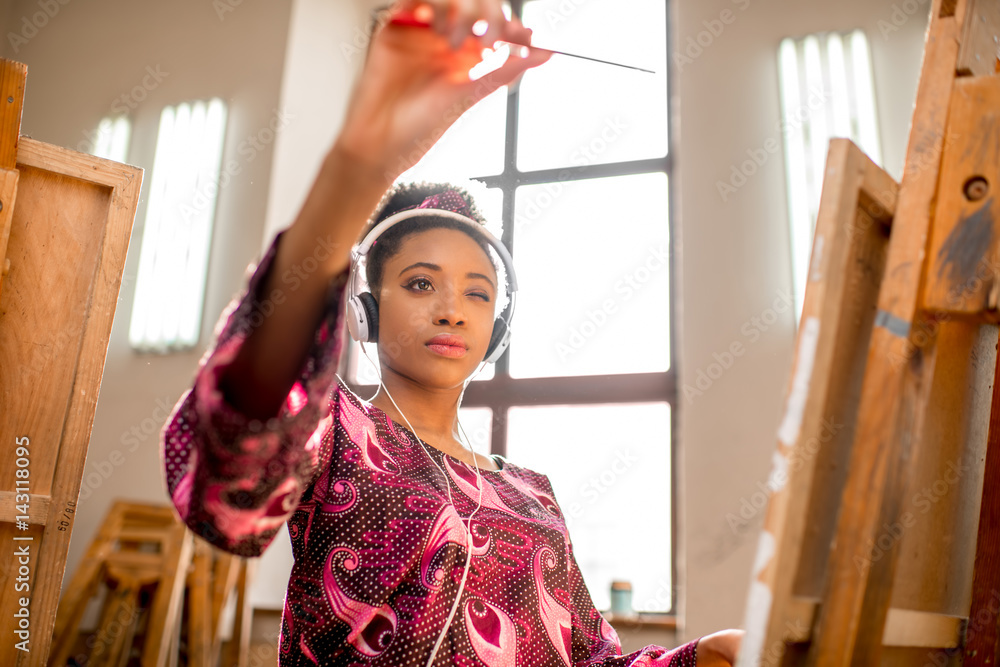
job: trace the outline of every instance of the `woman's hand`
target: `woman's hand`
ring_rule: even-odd
[[[367,59],[353,93],[336,147],[354,160],[391,180],[416,163],[458,118],[471,106],[500,87],[510,84],[528,69],[548,60],[548,53],[529,50],[522,56],[514,46],[511,55],[500,68],[476,81],[470,81],[468,71],[482,60],[482,51],[499,39],[518,44],[530,45],[531,33],[516,20],[507,21],[502,12],[501,0],[400,0],[389,12],[380,29],[374,34]],[[480,20],[488,22],[488,28],[482,37],[475,37],[472,26]]]
[[[730,629],[714,633],[701,638],[698,643],[696,649],[697,656],[696,660],[698,667],[729,667],[735,663],[745,631]]]

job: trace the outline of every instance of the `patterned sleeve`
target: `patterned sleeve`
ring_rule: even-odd
[[[342,308],[348,273],[346,269],[331,282],[323,318],[296,383],[292,387],[277,416],[265,422],[245,416],[226,401],[217,383],[222,370],[232,362],[252,328],[260,325],[298,284],[299,276],[289,270],[269,295],[262,293],[283,232],[277,236],[249,278],[246,290],[232,301],[217,323],[214,343],[200,360],[192,387],[183,394],[161,432],[162,454],[167,490],[178,513],[188,527],[216,547],[244,557],[260,556],[295,510],[303,494],[330,455],[323,435],[332,406],[330,396],[342,347]]]
[[[671,650],[659,646],[649,645],[638,651],[623,656],[618,634],[596,609],[583,578],[573,552],[572,544],[567,533],[566,538],[566,559],[569,570],[569,584],[572,602],[572,656],[574,667],[695,667],[697,640],[693,641]]]

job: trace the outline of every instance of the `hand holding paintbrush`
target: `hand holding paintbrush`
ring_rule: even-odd
[[[501,40],[512,44],[531,45],[531,31],[523,27],[517,19],[508,21],[502,13],[501,0],[441,0],[437,2],[401,2],[389,10],[388,20],[374,35],[363,69],[352,94],[344,125],[335,147],[361,163],[379,171],[387,179],[397,176],[414,164],[468,108],[500,87],[513,83],[527,70],[546,61],[551,54],[533,50],[510,57],[502,66],[477,80],[470,80],[469,71],[481,62],[483,49]],[[474,32],[473,25],[484,28]]]
[[[467,36],[465,24],[453,29],[447,23],[436,28],[431,17],[432,11],[427,4],[422,6],[427,8],[419,13],[403,13],[392,18],[391,24],[422,28],[434,28],[447,34],[453,40],[464,40]],[[631,65],[596,58],[589,56],[534,46],[529,46],[532,51],[547,53],[551,55],[560,55],[655,74],[655,71]],[[471,26],[473,34],[482,36],[484,45],[488,47],[494,47],[499,44],[515,47],[520,47],[519,51],[523,56],[529,47],[499,38],[491,41],[493,33],[485,20]]]

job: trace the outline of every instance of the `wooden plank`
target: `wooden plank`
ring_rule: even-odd
[[[838,505],[843,492],[853,442],[870,337],[875,322],[876,304],[884,274],[891,221],[898,185],[859,150],[855,148],[859,190],[855,214],[837,222],[843,229],[834,229],[833,234],[847,232],[842,264],[834,269],[841,275],[811,272],[810,281],[827,280],[837,285],[837,290],[826,295],[827,304],[819,318],[829,338],[823,372],[815,381],[815,401],[810,407],[812,418],[802,436],[802,459],[814,459],[815,470],[812,488],[800,496],[806,503],[805,514],[800,518],[803,526],[800,561],[792,567],[795,595],[822,596],[829,555],[829,547],[835,536],[836,514],[828,509]],[[884,204],[872,198],[875,190]],[[835,237],[826,234],[827,243]],[[833,243],[845,243],[841,238]]]
[[[232,639],[229,644],[222,664],[244,667],[248,666],[252,621],[252,607],[249,594],[258,561],[257,559],[244,559],[237,585],[237,596],[236,614]]]
[[[48,520],[51,503],[51,496],[38,494],[29,494],[27,522],[36,525],[45,525]],[[17,502],[18,494],[13,491],[0,491],[0,522],[7,523],[14,523],[23,516],[19,512],[17,505],[22,504]]]
[[[951,649],[960,647],[967,619],[959,617],[909,610],[891,609],[887,616],[883,642],[885,646]]]
[[[123,528],[118,538],[120,544],[143,544],[160,547],[165,540],[169,538],[169,533],[162,528],[149,528],[131,526]]]
[[[9,170],[14,169],[18,146],[27,72],[27,65],[6,59],[0,59],[0,170]]]
[[[128,652],[131,646],[138,618],[138,600],[141,584],[136,578],[127,575],[119,577],[115,586],[110,590],[103,606],[101,616],[95,633],[87,642],[90,653],[86,664],[90,667],[118,667],[128,662]]]
[[[211,653],[213,660],[217,660],[221,653],[222,640],[221,642],[223,611],[229,598],[235,591],[244,562],[242,558],[212,547],[212,551],[214,555],[211,622],[213,640]]]
[[[210,667],[213,663],[213,626],[211,622],[211,580],[212,552],[209,544],[201,540],[196,540],[191,570],[188,574],[187,588],[188,614],[187,632],[188,664],[192,667]]]
[[[922,429],[913,436],[912,455],[909,465],[909,490],[904,496],[897,522],[882,525],[871,558],[884,558],[883,547],[890,541],[897,544],[899,556],[890,606],[962,616],[968,616],[973,576],[977,514],[982,492],[982,462],[986,451],[996,356],[996,326],[953,320],[943,320],[936,323],[936,331],[927,330],[926,334],[933,337],[933,369],[925,366],[925,391],[915,410],[922,415]]]
[[[892,608],[888,611],[882,644],[887,647],[954,649],[960,646],[964,634],[968,618],[906,609]],[[813,625],[819,606],[818,601],[801,598],[795,598],[791,607],[793,611],[791,627],[797,630],[788,634],[787,642],[800,643],[808,642],[810,638],[809,628]]]
[[[26,65],[5,59],[0,59],[0,293],[2,293],[4,279],[9,271],[10,263],[6,253],[12,217],[15,204],[18,176],[15,166],[23,106],[27,69]]]
[[[1000,4],[993,0],[967,0],[967,14],[971,20],[965,21],[961,40],[961,46],[956,71],[960,76],[991,76],[997,71],[998,59],[998,47],[1000,47]]]
[[[130,551],[117,551],[106,556],[106,562],[111,566],[130,569],[141,568],[145,568],[156,570],[163,566],[165,555],[156,553],[146,553]]]
[[[50,662],[54,665],[66,665],[87,605],[102,580],[105,558],[112,552],[117,533],[121,529],[122,517],[117,503],[112,506],[89,545],[80,564],[70,580],[58,608],[51,646]]]
[[[965,20],[971,0],[945,0],[941,3],[942,9],[940,14],[942,18],[946,16],[954,16],[956,21],[956,25],[960,26],[964,26]],[[946,13],[950,8],[951,14]]]
[[[987,450],[986,454],[973,579],[969,617],[975,625],[975,632],[970,632],[965,648],[965,666],[974,667],[995,664],[1000,654],[1000,645],[997,591],[1000,591],[1000,384],[994,381]],[[998,354],[994,377],[1000,377],[1000,356]]]
[[[801,598],[821,596],[836,516],[830,510],[839,500],[845,480],[869,339],[874,322],[875,306],[883,274],[891,220],[896,203],[897,185],[849,140],[833,139],[830,147],[794,366],[788,388],[786,415],[780,428],[774,468],[767,484],[771,490],[746,612],[747,635],[743,643],[746,660],[740,664],[752,664],[755,656],[768,665],[778,661],[786,646],[810,625],[801,625]]]
[[[16,202],[17,185],[19,177],[19,172],[12,170],[0,170],[0,270],[0,293],[2,293],[3,284],[6,276],[9,272],[10,262],[7,256],[7,248],[14,209]]]
[[[179,631],[180,613],[187,574],[193,555],[193,533],[189,532],[182,524],[178,523],[172,532],[172,537],[163,556],[160,571],[160,582],[150,610],[145,643],[143,647],[142,658],[144,664],[157,665],[166,665],[173,640]]]
[[[880,309],[904,322],[910,322],[921,283],[922,265],[913,259],[923,257],[926,251],[931,222],[931,212],[935,210],[938,180],[947,124],[955,64],[957,57],[959,24],[952,18],[937,18],[929,27],[907,150],[895,219],[904,221],[902,235],[895,232],[887,272],[893,279],[885,284],[884,294],[880,296]],[[904,340],[897,344],[897,351],[907,349],[908,343]],[[935,0],[935,10],[939,7],[940,0]]]
[[[1000,302],[1000,232],[994,222],[1000,219],[1000,76],[957,79],[952,97],[947,144],[942,157],[939,203],[930,245],[928,249],[929,278],[923,309],[959,317],[978,317],[985,311],[993,311],[995,320]]]
[[[911,413],[912,401],[919,399],[920,351],[911,347],[909,339],[916,314],[923,264],[918,260],[926,249],[937,184],[941,152],[957,55],[959,27],[953,17],[940,18],[941,2],[936,0],[928,33],[909,145],[889,249],[884,281],[879,295],[877,323],[871,339],[848,481],[843,495],[833,551],[823,597],[824,603],[809,651],[810,663],[820,665],[878,664],[896,561],[895,548],[871,567],[858,567],[856,559],[865,559],[885,516],[893,514],[906,489],[906,474],[898,472],[908,455],[908,441],[900,436],[904,429],[917,427],[920,415]],[[908,362],[897,366],[893,361],[902,355]]]

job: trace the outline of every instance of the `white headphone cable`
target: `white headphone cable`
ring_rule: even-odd
[[[459,428],[472,454],[477,477],[478,497],[477,506],[466,520],[466,544],[467,556],[459,586],[454,602],[440,634],[431,651],[425,667],[431,667],[440,647],[457,611],[464,590],[471,564],[473,546],[471,528],[472,519],[482,506],[482,501],[484,482],[481,471],[478,465],[478,457],[460,421],[456,418]],[[446,471],[436,462],[383,382],[380,368],[369,355],[362,341],[360,344],[362,351],[375,368],[379,381],[379,386],[383,389],[397,411],[406,423],[410,431],[432,462],[441,472],[444,478],[448,495],[448,503],[454,508],[454,503],[451,491],[451,486]],[[459,400],[460,402],[470,378],[466,383]],[[485,367],[485,361],[481,366],[476,375]]]

